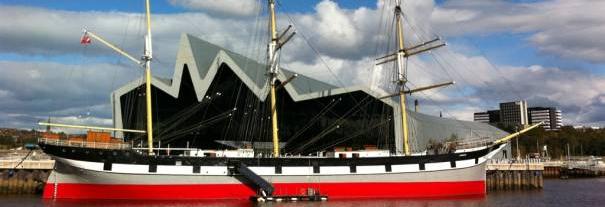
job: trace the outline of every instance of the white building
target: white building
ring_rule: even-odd
[[[475,113],[474,114],[474,118],[473,116],[475,122],[488,123],[490,122],[489,114],[486,112],[477,112]]]

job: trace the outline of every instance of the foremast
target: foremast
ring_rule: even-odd
[[[397,45],[398,47],[396,60],[397,62],[397,77],[396,84],[398,85],[399,95],[399,103],[401,114],[400,118],[402,130],[404,147],[404,155],[410,155],[409,138],[407,119],[406,102],[406,98],[404,93],[405,85],[407,81],[406,77],[404,73],[404,61],[405,57],[404,44],[404,39],[402,18],[401,1],[397,0],[397,4],[395,8],[396,26],[396,31]]]
[[[145,70],[145,91],[146,100],[145,98],[146,106],[146,124],[147,128],[145,131],[141,130],[128,129],[101,127],[66,124],[39,122],[39,125],[59,127],[67,128],[86,129],[90,130],[111,131],[138,133],[147,133],[148,149],[148,154],[153,156],[153,129],[152,122],[153,124],[152,116],[151,77],[151,69],[150,65],[152,58],[152,48],[151,27],[150,4],[150,0],[145,1],[147,31],[145,37],[145,42],[144,53],[140,60],[127,53],[127,52],[92,32],[84,29],[84,34],[82,37],[81,44],[91,44],[90,36],[96,40],[97,40],[113,50],[139,65],[143,65]]]

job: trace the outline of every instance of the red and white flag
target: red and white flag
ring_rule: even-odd
[[[89,33],[84,33],[81,39],[80,43],[84,45],[90,44],[91,43],[91,39],[89,35],[87,34]]]

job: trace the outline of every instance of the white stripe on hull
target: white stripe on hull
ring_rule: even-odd
[[[384,173],[389,174],[393,173],[439,171],[442,170],[452,170],[451,162],[439,162],[437,163],[425,163],[425,170],[420,170],[419,164],[391,165],[391,172],[387,172],[385,165],[356,166],[356,172],[351,172],[351,167],[347,166],[320,166],[320,173],[314,173],[312,166],[283,166],[281,174],[276,174],[275,167],[269,167],[265,166],[259,167],[254,166],[248,167],[258,175],[265,176],[299,175],[302,176],[331,175],[371,174],[380,174]],[[229,175],[227,166],[200,166],[200,173],[193,173],[193,166],[169,165],[157,165],[157,172],[149,172],[149,165],[131,164],[125,164],[113,163],[111,170],[105,172],[128,174],[161,174],[184,175]],[[93,171],[103,171],[103,163],[83,161],[55,157],[56,160],[70,166]],[[456,161],[456,168],[464,168],[476,165],[473,158],[468,160],[460,160]]]

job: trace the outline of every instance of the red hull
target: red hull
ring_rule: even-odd
[[[485,187],[485,181],[466,181],[464,182],[428,182],[406,183],[325,183],[317,184],[301,183],[273,184],[276,190],[274,195],[304,195],[307,188],[313,188],[319,190],[321,194],[326,195],[331,199],[356,198],[413,198],[475,196],[484,196],[486,192]],[[146,199],[167,200],[190,199],[247,199],[256,194],[254,190],[242,184],[214,184],[192,185],[131,185],[93,184],[59,183],[55,198],[94,199]],[[47,183],[44,190],[43,198],[53,198],[54,190],[54,183]]]

